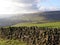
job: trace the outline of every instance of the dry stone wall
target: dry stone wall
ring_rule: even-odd
[[[0,28],[0,38],[7,39],[12,39],[16,40],[17,39],[21,41],[23,41],[27,43],[27,45],[60,45],[60,29],[55,28],[51,28],[43,27],[31,26],[33,27],[14,27],[4,28]]]

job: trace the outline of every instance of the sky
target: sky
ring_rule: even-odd
[[[60,10],[60,0],[0,0],[0,13],[0,18],[8,16],[12,16],[10,15],[1,15],[2,14],[15,14],[28,13],[32,13],[42,11],[51,11]]]

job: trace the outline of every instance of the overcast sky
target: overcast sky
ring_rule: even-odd
[[[31,13],[41,11],[49,11],[60,10],[60,0],[0,0],[0,13],[0,17],[4,17],[8,15],[3,16],[5,15],[1,15],[2,14],[12,14],[25,13]]]

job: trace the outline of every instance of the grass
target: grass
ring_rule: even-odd
[[[27,26],[28,27],[33,26],[44,27],[51,27],[56,28],[60,28],[60,22],[50,22],[48,23],[41,23],[43,24],[35,23],[20,23],[12,26],[18,27],[21,26]]]
[[[22,42],[21,42],[18,40],[7,40],[3,39],[5,40],[1,39],[0,40],[0,45],[26,45],[26,43]]]

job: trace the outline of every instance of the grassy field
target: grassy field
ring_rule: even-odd
[[[22,42],[21,42],[18,40],[7,40],[3,39],[5,40],[1,39],[0,40],[0,45],[26,45],[26,43]]]
[[[60,28],[60,22],[51,22],[47,23],[40,23],[42,24],[38,23],[20,23],[12,26],[18,27],[21,26],[27,26],[28,27],[33,26],[44,27],[49,27]]]

